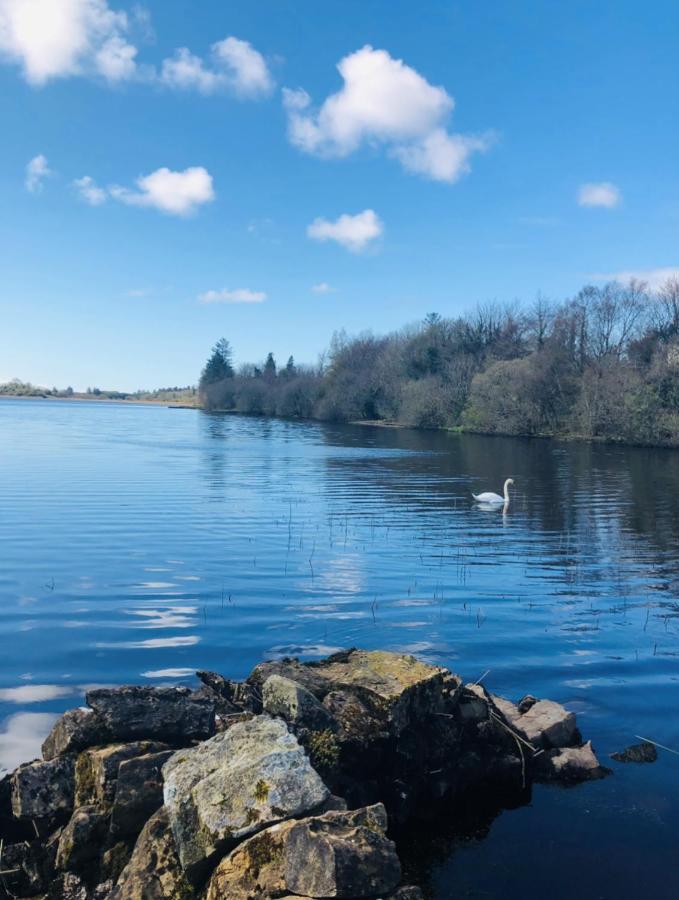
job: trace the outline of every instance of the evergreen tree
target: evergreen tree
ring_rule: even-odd
[[[232,351],[229,343],[225,338],[221,338],[214,346],[211,354],[202,372],[199,384],[199,388],[201,392],[209,385],[234,377],[234,370],[232,364]]]
[[[264,376],[267,381],[273,381],[276,377],[277,369],[275,360],[273,354],[269,352],[266,359],[263,372]]]

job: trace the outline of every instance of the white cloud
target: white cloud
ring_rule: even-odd
[[[40,154],[30,160],[26,167],[25,182],[26,189],[32,193],[38,193],[42,190],[43,184],[43,180],[53,174],[48,165],[47,159],[44,155]]]
[[[617,186],[609,182],[583,184],[578,190],[577,201],[580,206],[587,207],[592,207],[615,208],[622,202],[622,194]]]
[[[255,96],[268,93],[273,89],[274,84],[263,56],[246,41],[231,36],[213,45],[213,51],[217,60],[224,66],[231,85],[236,92],[245,96]]]
[[[127,42],[119,36],[113,36],[104,43],[95,56],[97,69],[108,81],[115,82],[123,81],[132,79],[136,73],[136,62],[137,48]]]
[[[205,67],[202,59],[190,52],[186,47],[176,49],[174,56],[163,61],[160,77],[161,82],[171,87],[183,89],[195,89],[203,93],[210,93],[217,90],[220,85],[220,78],[219,74]]]
[[[124,36],[128,28],[128,18],[125,12],[111,10],[106,0],[0,0],[0,56],[20,66],[27,81],[37,86],[45,84],[49,79],[85,74],[98,74],[110,81],[120,81],[134,77],[136,48],[127,42]]]
[[[311,239],[322,242],[330,240],[335,241],[353,252],[361,252],[370,242],[383,235],[384,227],[382,221],[372,209],[367,209],[355,215],[344,214],[334,221],[318,218],[307,227],[307,234]]]
[[[224,288],[220,290],[210,290],[199,295],[199,302],[206,304],[222,303],[231,304],[255,304],[264,302],[268,295],[262,291],[255,291],[245,288],[234,289],[232,290]]]
[[[610,273],[597,273],[590,277],[597,281],[616,281],[624,284],[633,280],[638,281],[645,282],[651,291],[655,291],[659,289],[670,280],[675,279],[679,279],[679,266],[675,267],[666,267],[644,270],[628,270]]]
[[[473,152],[486,150],[489,144],[489,137],[450,135],[441,128],[433,131],[418,143],[396,147],[392,151],[394,156],[400,160],[406,169],[433,179],[452,183],[471,170],[469,158]]]
[[[173,171],[164,166],[148,175],[136,179],[137,191],[116,185],[109,188],[110,195],[116,199],[129,205],[155,208],[170,215],[189,215],[202,205],[215,199],[212,177],[204,167],[191,167],[181,171]]]
[[[129,39],[131,31],[142,41],[153,40],[153,33],[148,12],[140,7],[134,7],[129,15],[125,11],[110,9],[109,0],[0,0],[0,60],[20,66],[26,81],[40,87],[52,79],[79,76],[97,76],[112,84],[138,79],[149,83],[159,82],[174,88],[193,89],[206,94],[225,89],[242,98],[255,98],[272,93],[274,82],[264,57],[247,41],[231,36],[213,44],[206,61],[182,46],[162,62],[159,73],[153,66],[138,64],[138,47]]]
[[[330,157],[345,157],[364,144],[382,145],[409,170],[436,180],[452,183],[469,170],[469,158],[473,152],[487,150],[493,137],[450,134],[446,129],[446,123],[454,107],[454,100],[443,87],[432,85],[415,70],[384,51],[367,46],[343,58],[337,67],[345,83],[340,90],[326,99],[316,112],[311,107],[311,97],[302,89],[283,88],[283,102],[288,114],[288,131],[291,142],[305,152]]]
[[[212,93],[222,90],[228,90],[243,98],[254,98],[268,94],[273,90],[274,83],[263,56],[246,41],[231,36],[212,45],[209,64],[185,47],[178,48],[173,56],[164,60],[161,68],[160,81],[170,87],[181,89],[194,89],[206,94]]]
[[[319,282],[321,283],[314,284],[311,289],[313,293],[321,295],[332,293],[336,291],[336,289],[326,282]]]
[[[95,206],[103,204],[107,198],[106,192],[103,188],[99,187],[91,176],[84,176],[73,181],[73,185],[76,189],[83,200],[90,205]]]

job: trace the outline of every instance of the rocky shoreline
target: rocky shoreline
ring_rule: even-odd
[[[203,687],[124,687],[89,691],[85,706],[63,714],[43,744],[43,758],[23,765],[0,781],[0,896],[57,900],[289,900],[296,898],[382,898],[417,900],[423,896],[418,886],[404,884],[393,830],[445,814],[461,796],[525,794],[534,782],[578,783],[608,774],[578,731],[575,715],[556,703],[527,695],[517,704],[490,694],[481,684],[464,684],[456,674],[408,656],[378,651],[349,650],[310,664],[288,659],[262,663],[241,683],[213,672],[198,672]]]

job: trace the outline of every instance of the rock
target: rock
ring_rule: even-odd
[[[85,868],[98,857],[100,850],[108,829],[108,817],[106,812],[95,806],[88,805],[76,809],[68,823],[64,828],[59,839],[56,860],[56,867],[61,870],[77,871]]]
[[[285,881],[287,889],[294,893],[317,897],[353,898],[377,896],[393,890],[401,879],[401,866],[393,843],[385,836],[382,824],[386,827],[386,814],[380,804],[381,812],[373,821],[368,813],[366,824],[352,824],[346,820],[351,814],[336,813],[295,823],[287,836],[285,851]]]
[[[262,712],[261,693],[254,689],[252,685],[247,682],[240,682],[232,681],[216,673],[207,671],[197,671],[197,676],[218,700],[216,708],[218,714],[225,715],[241,712],[248,712],[258,714]]]
[[[518,713],[523,714],[525,713],[530,709],[538,702],[538,699],[531,695],[527,694],[521,699],[517,705]]]
[[[516,727],[516,723],[522,714],[519,711],[518,706],[511,701],[496,695],[489,694],[489,697],[493,707],[512,727]]]
[[[461,694],[458,707],[459,714],[463,722],[480,722],[489,719],[489,705],[487,693],[481,685],[477,684],[466,684]]]
[[[168,750],[167,744],[149,741],[138,741],[129,743],[119,743],[97,748],[90,748],[79,755],[76,765],[76,782],[75,805],[95,804],[110,806],[114,798],[119,770],[121,763],[139,756]]]
[[[103,852],[101,863],[101,875],[104,879],[108,879],[113,883],[117,882],[122,872],[129,861],[131,856],[132,848],[124,841],[120,841]]]
[[[67,813],[73,809],[74,793],[74,758],[70,756],[64,756],[48,761],[35,761],[20,766],[11,777],[11,798],[13,814],[18,818],[29,819],[42,819]]]
[[[148,754],[122,761],[119,766],[114,799],[111,814],[111,834],[116,835],[137,834],[151,815],[163,805],[163,788],[162,767],[172,754],[172,750]]]
[[[492,700],[496,708],[502,713],[508,724],[521,733],[534,746],[542,748],[554,748],[572,746],[581,741],[576,722],[576,716],[554,701],[540,700],[530,704],[526,712],[521,713],[518,707],[503,698],[492,696]]]
[[[76,708],[66,712],[57,721],[41,747],[44,760],[50,760],[65,754],[77,753],[89,747],[105,743],[110,736],[102,720],[96,715],[92,709],[82,708]]]
[[[45,851],[37,841],[30,842],[24,841],[17,844],[3,844],[0,859],[0,870],[3,874],[0,878],[0,897],[28,897],[41,893],[45,888],[45,881],[43,876]]]
[[[333,688],[350,690],[369,703],[375,713],[381,716],[396,736],[413,722],[448,708],[451,701],[456,700],[462,682],[445,668],[429,665],[411,656],[379,651],[352,650],[345,653],[336,655],[314,666],[315,675],[325,678]]]
[[[524,713],[519,718],[517,724],[519,728],[526,736],[529,741],[537,746],[548,747],[566,747],[571,745],[579,739],[575,714],[567,711],[564,707],[557,703],[547,700],[540,700],[534,704]]]
[[[166,809],[162,806],[145,825],[137,841],[131,857],[124,869],[115,888],[111,892],[107,900],[192,900],[197,896],[182,872]]]
[[[353,693],[345,690],[333,690],[326,695],[323,701],[323,705],[335,721],[337,728],[337,736],[341,743],[351,742],[362,747],[381,738],[385,739],[389,736],[384,721],[371,711],[368,705]]]
[[[78,875],[67,872],[53,880],[48,891],[48,896],[49,900],[89,900],[89,892],[86,886]]]
[[[649,742],[645,741],[639,744],[632,745],[621,751],[610,754],[611,758],[619,762],[626,763],[651,763],[657,761],[657,751],[655,745]]]
[[[176,752],[163,767],[164,796],[181,863],[189,877],[195,876],[217,852],[226,850],[236,842],[282,819],[303,814],[318,806],[328,797],[329,791],[311,766],[301,746],[281,720],[260,716],[238,724],[194,748]]]
[[[184,687],[155,687],[126,686],[113,689],[105,688],[88,691],[86,701],[99,716],[115,740],[124,741],[147,738],[185,746],[195,740],[205,740],[215,733],[215,710],[213,702]]]
[[[270,676],[275,674],[298,683],[321,700],[332,687],[325,676],[314,666],[300,662],[294,658],[285,658],[261,663],[255,667],[246,681],[260,699],[260,705],[263,685]]]
[[[295,822],[290,820],[272,826],[247,839],[228,855],[221,860],[211,876],[205,900],[260,900],[260,898],[277,897],[287,892],[285,884],[285,841]]]
[[[242,843],[218,864],[210,880],[205,900],[258,900],[265,897],[278,897],[282,894],[287,894],[293,889],[287,881],[288,841],[291,831],[300,823],[295,820],[288,820],[260,832]],[[318,817],[303,820],[304,823],[330,823],[330,827],[356,830],[367,829],[384,836],[387,824],[385,808],[379,804],[375,806],[348,812],[330,812]],[[361,845],[357,842],[356,849]]]
[[[32,840],[35,836],[35,831],[30,821],[16,819],[12,807],[12,776],[8,774],[0,778],[0,840],[7,846],[14,843]]]
[[[536,759],[538,776],[542,780],[569,783],[575,783],[603,778],[611,771],[605,767],[601,766],[593,750],[591,740],[580,747],[572,747],[549,750],[541,754]]]
[[[332,717],[317,698],[310,691],[288,678],[274,674],[265,681],[262,690],[263,710],[273,716],[277,716],[282,718],[292,726],[317,731],[332,730],[334,725]]]
[[[398,888],[392,893],[387,896],[384,900],[424,900],[424,896],[420,888],[415,886],[403,886]]]

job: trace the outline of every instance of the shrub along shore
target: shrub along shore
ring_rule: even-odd
[[[473,313],[452,320],[431,313],[420,324],[380,337],[368,333],[349,338],[343,331],[334,336],[329,350],[315,366],[298,366],[292,357],[281,367],[270,353],[262,364],[233,367],[231,346],[224,338],[216,344],[200,378],[199,395],[205,409],[338,422],[373,422],[424,428],[451,428],[492,434],[558,436],[679,447],[679,279],[672,279],[654,292],[638,281],[584,287],[575,297],[558,304],[539,297],[530,307],[489,305],[478,307]]]
[[[68,900],[266,900],[310,898],[421,900],[420,886],[409,884],[394,839],[400,828],[452,817],[462,807],[487,809],[489,796],[497,813],[505,806],[529,801],[533,782],[576,783],[608,774],[577,729],[575,715],[558,704],[527,695],[517,704],[493,695],[478,683],[468,685],[448,670],[401,654],[349,650],[310,664],[287,658],[258,665],[245,682],[234,682],[215,672],[197,672],[203,687],[122,687],[88,691],[86,705],[61,716],[43,745],[43,759],[24,764],[0,781],[0,896]]]

